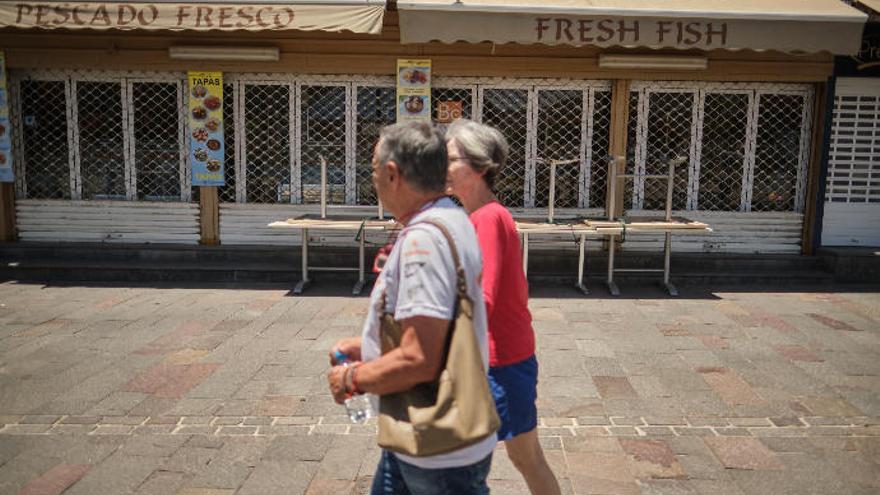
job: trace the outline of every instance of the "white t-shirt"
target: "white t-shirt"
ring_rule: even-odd
[[[382,292],[386,290],[387,311],[392,312],[397,321],[419,315],[449,320],[453,317],[457,280],[454,262],[444,234],[434,225],[417,223],[429,219],[440,222],[446,227],[454,240],[467,279],[468,293],[474,305],[473,327],[481,350],[484,367],[488,369],[487,321],[479,277],[482,271],[481,253],[475,231],[466,213],[447,197],[425,206],[401,232],[373,288],[369,311],[362,332],[362,361],[375,360],[381,356],[378,307]],[[401,461],[423,468],[433,469],[468,466],[482,460],[493,451],[497,436],[493,434],[477,444],[450,453],[426,457],[413,457],[395,453]],[[373,406],[378,411],[378,401],[373,396]]]

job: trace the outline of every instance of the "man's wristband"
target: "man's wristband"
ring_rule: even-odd
[[[363,394],[364,392],[360,389],[357,378],[357,371],[361,365],[360,363],[353,366],[352,367],[350,374],[352,386],[352,394]]]

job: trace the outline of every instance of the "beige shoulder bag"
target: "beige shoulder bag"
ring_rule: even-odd
[[[441,231],[449,243],[457,274],[457,300],[447,339],[445,363],[437,381],[419,384],[406,391],[381,396],[378,423],[378,443],[380,447],[411,456],[429,456],[451,452],[472,445],[495,433],[500,423],[489,387],[473,325],[473,304],[468,296],[466,278],[456,247],[448,230],[439,222],[425,221]],[[383,354],[400,346],[402,327],[386,309],[384,291],[381,298],[380,336]]]

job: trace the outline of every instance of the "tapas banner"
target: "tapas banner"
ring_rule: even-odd
[[[416,121],[431,122],[431,59],[397,59],[397,122]]]
[[[188,72],[189,103],[188,108],[188,129],[190,136],[189,160],[192,171],[192,186],[225,186],[224,157],[225,146],[223,120],[223,72]]]
[[[12,129],[9,118],[9,110],[8,93],[6,81],[5,52],[0,52],[0,182],[14,182],[11,133]]]

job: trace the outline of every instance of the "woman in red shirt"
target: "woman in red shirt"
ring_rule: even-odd
[[[508,210],[499,203],[493,191],[494,182],[507,158],[508,146],[505,138],[497,129],[462,118],[450,125],[446,135],[449,165],[448,172],[448,193],[458,198],[468,212],[476,230],[483,257],[482,285],[488,322],[490,363],[489,380],[502,423],[497,439],[504,441],[509,458],[523,475],[532,494],[560,494],[559,485],[545,458],[537,437],[537,412],[536,407],[538,366],[535,356],[535,338],[528,306],[528,288],[522,265],[521,245],[514,221]]]

